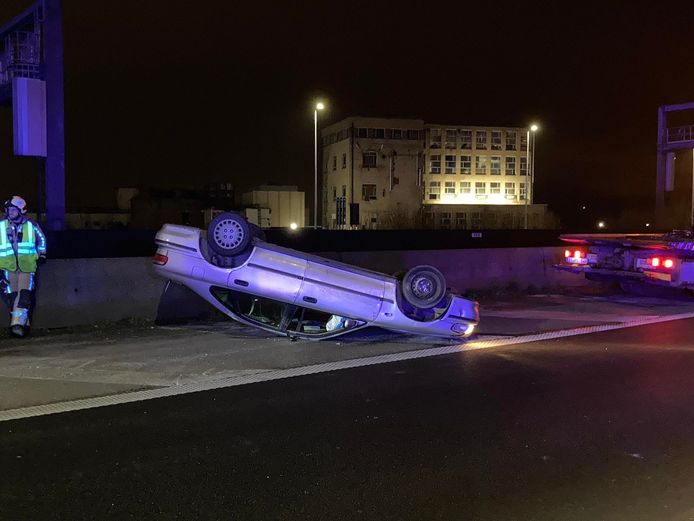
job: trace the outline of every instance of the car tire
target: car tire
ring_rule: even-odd
[[[236,255],[244,251],[250,243],[252,236],[250,225],[244,217],[237,213],[231,212],[225,212],[215,217],[209,224],[207,237],[208,243],[211,249],[218,254],[224,256],[231,256]]]
[[[402,280],[402,292],[405,300],[411,305],[419,309],[425,309],[430,308],[442,300],[446,292],[446,283],[444,275],[437,269],[432,266],[424,265],[413,267],[407,272]]]

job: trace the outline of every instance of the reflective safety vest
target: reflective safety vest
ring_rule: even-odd
[[[0,221],[0,270],[16,271],[18,269],[23,272],[30,273],[36,272],[38,253],[36,247],[36,233],[33,225],[30,221],[24,222],[21,229],[22,235],[22,240],[16,246],[16,253],[11,241],[8,239],[8,221],[5,219]]]

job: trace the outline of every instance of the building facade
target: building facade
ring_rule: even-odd
[[[245,210],[250,208],[262,210],[268,209],[269,219],[259,217],[258,224],[262,227],[289,227],[293,224],[300,228],[306,225],[305,193],[298,190],[297,186],[262,185],[242,194],[242,204]]]
[[[519,127],[491,127],[426,124],[420,120],[365,118],[348,118],[322,130],[323,174],[323,226],[329,228],[379,228],[432,227],[473,229],[486,228],[523,228],[527,219],[528,227],[539,228],[549,225],[545,205],[533,204],[533,189],[529,166],[532,162],[527,129]]]

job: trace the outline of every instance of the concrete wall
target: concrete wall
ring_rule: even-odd
[[[60,327],[131,318],[155,319],[159,311],[159,319],[178,319],[201,316],[209,306],[196,296],[183,288],[175,288],[160,302],[165,281],[153,275],[150,258],[132,258],[50,260],[40,271],[33,327]],[[532,286],[539,288],[578,286],[587,284],[583,277],[552,269],[551,265],[561,259],[563,248],[544,248],[471,249],[465,250],[356,252],[323,254],[323,256],[390,274],[421,264],[430,264],[439,268],[444,274],[450,287],[460,291],[507,287],[512,284],[522,289]],[[3,326],[7,324],[9,313],[1,314]]]

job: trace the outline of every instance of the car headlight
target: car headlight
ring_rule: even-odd
[[[468,324],[459,323],[452,325],[451,330],[456,333],[465,335],[465,336],[469,335],[474,331],[475,325],[473,324]]]

